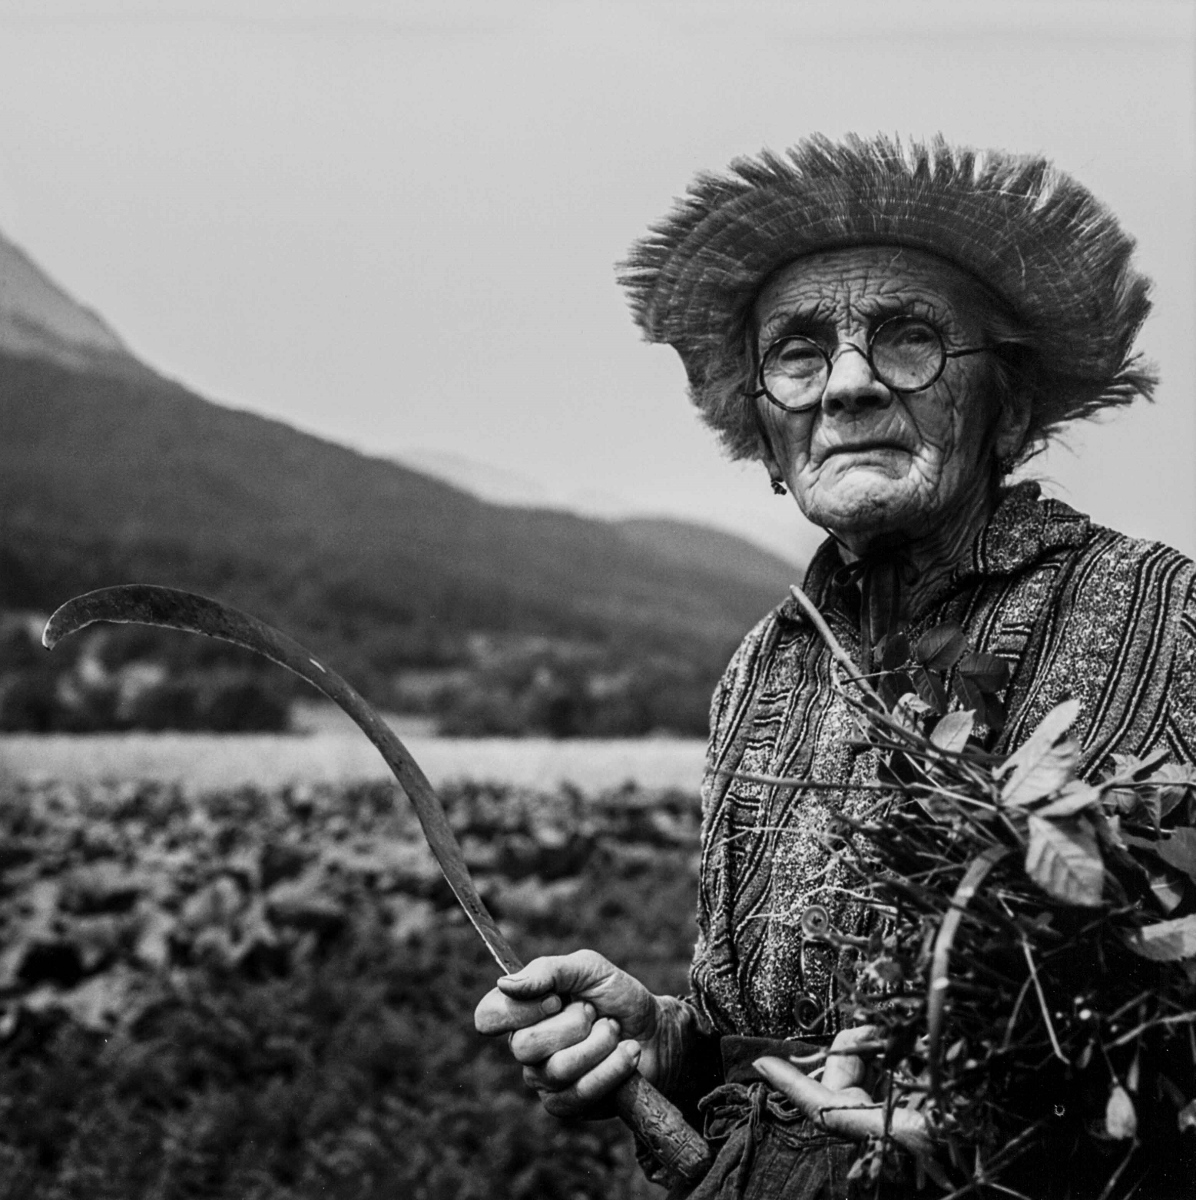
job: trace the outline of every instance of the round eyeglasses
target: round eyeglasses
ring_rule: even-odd
[[[852,350],[864,355],[876,379],[894,392],[913,393],[930,388],[941,376],[949,359],[990,351],[994,347],[988,346],[946,350],[940,330],[923,319],[898,315],[880,322],[869,335],[866,352],[852,343],[842,343],[840,351]],[[772,342],[764,353],[758,373],[759,389],[749,395],[750,400],[764,396],[777,407],[789,412],[801,412],[817,407],[821,402],[835,359],[821,344],[804,335],[789,335]]]

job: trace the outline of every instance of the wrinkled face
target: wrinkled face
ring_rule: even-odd
[[[877,534],[898,532],[919,536],[988,491],[993,454],[1013,453],[1022,433],[1013,414],[1001,414],[991,386],[992,362],[988,353],[948,359],[943,375],[925,391],[896,393],[875,377],[864,353],[871,333],[882,320],[899,314],[920,317],[938,328],[948,351],[983,345],[984,296],[965,273],[928,253],[888,247],[858,247],[809,256],[779,271],[762,290],[754,308],[758,360],[777,337],[797,333],[814,339],[831,354],[834,363],[820,404],[806,411],[788,414],[763,397],[756,401],[769,442],[768,466],[787,483],[804,515],[857,549]]]

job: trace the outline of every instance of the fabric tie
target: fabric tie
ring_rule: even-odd
[[[877,642],[894,634],[900,627],[904,593],[918,578],[919,571],[904,546],[879,547],[858,559],[839,568],[832,577],[835,585],[848,592],[859,586],[859,602],[860,666],[862,675],[870,675],[873,670],[873,649]]]

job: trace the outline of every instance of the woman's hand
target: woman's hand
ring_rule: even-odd
[[[929,1157],[935,1147],[924,1113],[903,1105],[894,1106],[886,1119],[885,1106],[876,1102],[860,1085],[865,1069],[861,1056],[851,1053],[851,1049],[875,1040],[875,1029],[870,1026],[861,1026],[840,1032],[832,1042],[820,1082],[811,1078],[784,1059],[768,1056],[755,1061],[754,1066],[773,1088],[789,1097],[809,1119],[833,1134],[861,1140],[883,1136],[887,1132],[901,1145],[921,1158]]]
[[[643,984],[592,950],[582,950],[567,955],[536,958],[515,975],[503,977],[476,1007],[475,1027],[485,1035],[509,1034],[511,1053],[523,1065],[524,1082],[539,1093],[546,1110],[557,1117],[609,1115],[594,1107],[638,1069],[653,1083],[658,1075],[656,1040],[660,1017],[659,1003]]]

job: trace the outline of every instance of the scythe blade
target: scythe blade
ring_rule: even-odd
[[[96,622],[131,623],[158,626],[207,635],[251,650],[290,670],[327,696],[352,718],[383,756],[415,810],[428,843],[454,895],[499,965],[510,974],[522,965],[486,907],[468,871],[462,851],[440,801],[426,777],[400,739],[365,700],[340,676],[326,667],[297,642],[255,618],[206,597],[184,591],[149,585],[126,585],[94,591],[68,601],[51,616],[43,634],[43,644],[51,650],[63,638]]]
[[[125,585],[96,590],[69,600],[53,613],[43,633],[43,644],[50,650],[64,638],[96,622],[144,624],[197,633],[224,640],[254,652],[290,670],[323,693],[349,715],[380,752],[416,812],[427,841],[453,893],[498,964],[508,974],[519,971],[523,965],[480,898],[439,797],[401,740],[376,712],[344,679],[321,663],[299,643],[257,619],[210,598],[180,590],[150,585]],[[678,1179],[692,1185],[702,1178],[711,1163],[711,1152],[703,1138],[687,1124],[679,1111],[637,1073],[615,1092],[616,1107],[622,1120],[651,1147],[659,1159]]]

